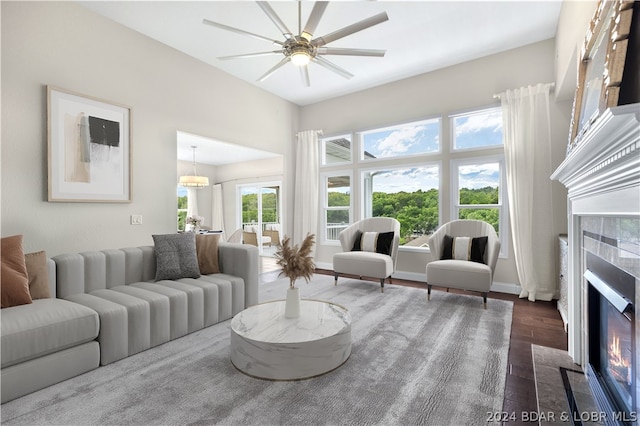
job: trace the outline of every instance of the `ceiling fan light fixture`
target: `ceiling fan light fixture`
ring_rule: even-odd
[[[293,52],[290,56],[291,62],[295,65],[300,67],[308,65],[311,59],[309,55],[306,51],[297,51]]]

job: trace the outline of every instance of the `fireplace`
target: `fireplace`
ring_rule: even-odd
[[[585,134],[579,145],[573,148],[551,177],[568,188],[568,266],[567,270],[568,306],[568,353],[592,379],[589,383],[606,424],[640,424],[640,369],[637,361],[640,356],[640,327],[636,325],[640,295],[640,103],[608,108]],[[634,293],[626,293],[615,284],[619,276],[623,282],[633,283]],[[622,295],[622,302],[614,296],[612,301],[602,293]],[[605,283],[598,290],[596,280]],[[629,361],[631,366],[628,370],[623,365]],[[626,412],[632,418],[624,418]]]
[[[586,271],[584,275],[587,283],[587,293],[588,331],[586,376],[598,407],[610,424],[632,424],[637,421],[636,374],[638,355],[636,350],[635,291],[635,278],[591,252],[586,252]]]

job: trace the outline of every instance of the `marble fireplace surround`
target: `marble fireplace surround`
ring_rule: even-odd
[[[583,275],[585,271],[585,251],[596,252],[598,256],[619,267],[635,277],[636,313],[640,304],[640,255],[626,252],[619,255],[616,250],[607,252],[604,248],[593,247],[589,239],[583,237],[583,231],[595,232],[613,240],[621,239],[619,224],[623,221],[640,222],[640,103],[608,108],[591,127],[577,146],[569,152],[566,158],[551,177],[566,186],[568,191],[568,351],[574,362],[585,368],[588,361],[586,346],[587,339],[585,290],[587,283]],[[640,327],[636,327],[636,354],[640,354]],[[640,406],[640,389],[636,389],[636,406]],[[635,371],[637,387],[640,387],[640,371]]]

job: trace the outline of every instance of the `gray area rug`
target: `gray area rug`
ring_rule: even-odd
[[[344,279],[335,288],[331,276],[316,275],[310,284],[300,283],[302,297],[332,301],[348,308],[352,316],[352,355],[343,366],[323,376],[302,381],[276,382],[251,378],[235,369],[229,359],[229,320],[2,405],[1,420],[3,424],[47,424],[70,425],[109,424],[129,425],[150,424],[160,425],[189,424],[271,425],[280,424],[487,425],[488,413],[502,410],[513,303],[491,299],[485,311],[480,297],[433,291],[431,302],[426,300],[426,290],[390,285],[381,294],[379,283]],[[286,278],[261,286],[260,301],[283,299],[288,285]]]

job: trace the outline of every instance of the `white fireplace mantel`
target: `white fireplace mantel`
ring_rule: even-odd
[[[632,104],[606,109],[584,135],[577,146],[570,151],[566,158],[552,175],[550,179],[560,181],[568,190],[568,335],[568,345],[569,353],[577,364],[581,364],[583,359],[581,287],[583,281],[582,258],[582,242],[580,226],[580,216],[590,215],[607,216],[640,216],[640,104]]]

